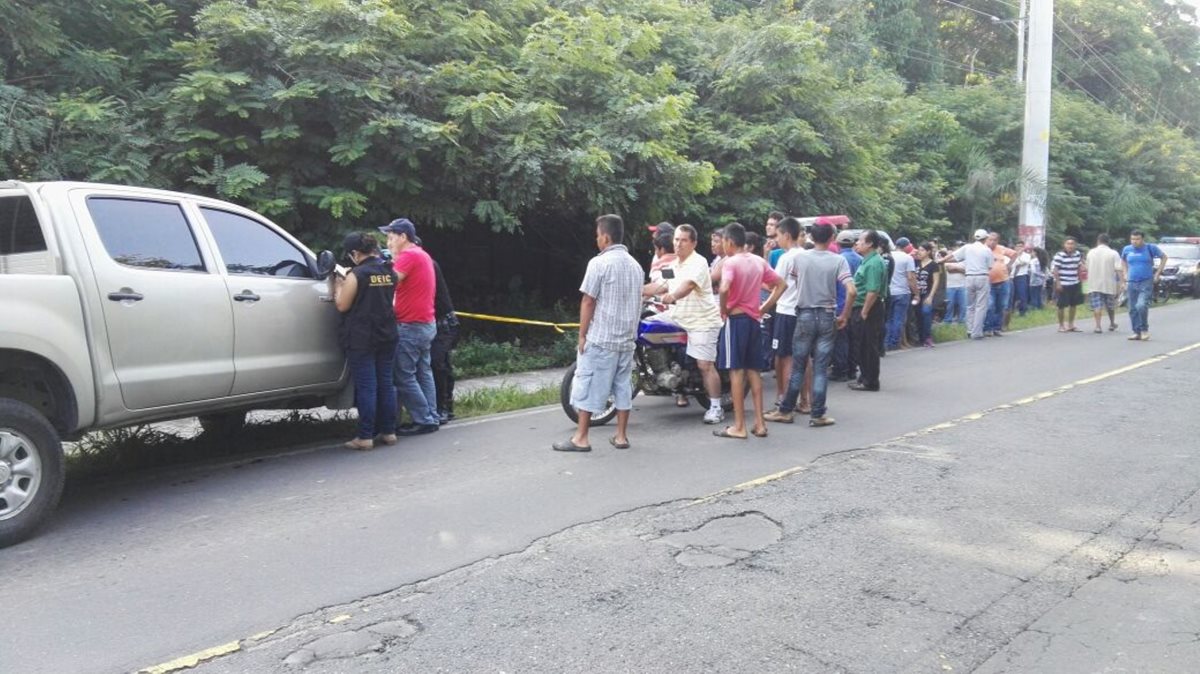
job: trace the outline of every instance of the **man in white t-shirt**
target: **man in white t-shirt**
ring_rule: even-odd
[[[783,252],[775,267],[778,274],[786,281],[787,285],[773,313],[774,317],[772,340],[772,349],[775,355],[776,403],[783,398],[791,375],[794,333],[796,318],[796,297],[795,278],[788,276],[796,254],[805,251],[798,241],[802,230],[798,219],[784,217],[775,224],[776,240]],[[807,395],[802,395],[800,404],[807,409]]]
[[[723,323],[716,298],[713,292],[709,267],[704,258],[696,252],[698,233],[691,225],[683,224],[674,229],[674,247],[677,258],[671,266],[672,278],[666,279],[666,293],[661,300],[670,307],[669,318],[689,333],[686,354],[696,360],[711,405],[704,415],[704,423],[715,424],[724,421],[724,412],[721,403],[721,382],[715,366],[718,336]]]
[[[1019,315],[1024,316],[1030,304],[1031,270],[1031,264],[1034,258],[1033,254],[1027,249],[1023,241],[1017,241],[1015,248],[1017,253],[1012,266],[1013,296],[1013,303]]]
[[[1117,300],[1123,281],[1124,268],[1120,255],[1108,245],[1109,235],[1101,233],[1097,238],[1097,245],[1089,251],[1086,257],[1086,268],[1088,272],[1088,292],[1089,304],[1093,312],[1095,325],[1094,332],[1102,335],[1102,315],[1107,310],[1109,321],[1109,331],[1115,331],[1117,327],[1115,316]]]
[[[888,308],[885,346],[888,351],[900,348],[913,296],[917,294],[916,267],[913,257],[902,249],[910,243],[907,238],[902,237],[896,241],[896,249],[891,252],[894,268],[889,287]]]

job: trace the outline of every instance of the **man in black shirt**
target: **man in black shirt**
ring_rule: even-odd
[[[435,315],[437,331],[431,345],[431,366],[436,390],[437,414],[442,425],[455,418],[453,394],[455,381],[451,359],[452,352],[459,340],[459,322],[456,316],[446,281],[439,263],[434,259],[434,266],[436,283],[435,298]],[[417,245],[422,245],[418,238]]]

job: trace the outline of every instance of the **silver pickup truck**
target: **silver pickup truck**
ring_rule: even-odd
[[[229,203],[189,194],[141,188],[69,182],[28,183],[0,182],[0,548],[28,536],[55,509],[63,488],[65,464],[60,440],[98,429],[198,415],[206,429],[239,427],[248,409],[326,406],[342,409],[352,404],[344,356],[336,337],[337,316],[327,278],[335,260],[328,251],[316,256],[288,233],[257,213]]]

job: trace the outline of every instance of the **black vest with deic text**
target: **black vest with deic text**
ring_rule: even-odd
[[[357,281],[357,292],[351,309],[343,315],[341,338],[343,347],[349,350],[371,350],[396,341],[397,336],[393,302],[396,284],[396,276],[389,263],[378,258],[370,258],[352,269]]]

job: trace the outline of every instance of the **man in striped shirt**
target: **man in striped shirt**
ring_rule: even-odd
[[[1064,242],[1062,250],[1055,254],[1051,266],[1057,298],[1059,332],[1082,332],[1075,326],[1076,308],[1084,302],[1080,280],[1080,269],[1085,268],[1082,255],[1077,249],[1077,240],[1069,236]]]

